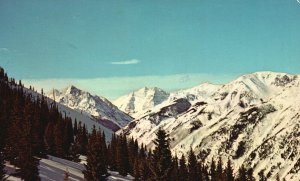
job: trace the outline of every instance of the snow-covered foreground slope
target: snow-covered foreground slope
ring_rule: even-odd
[[[65,174],[67,172],[68,172],[69,178],[70,181],[85,181],[84,176],[82,172],[85,169],[83,164],[77,163],[63,159],[58,158],[53,156],[48,156],[48,158],[46,159],[41,159],[39,162],[39,175],[41,179],[41,181],[60,181],[64,180]],[[129,181],[134,179],[134,178],[130,176],[124,177],[115,172],[109,171],[110,176],[106,179],[109,181]],[[6,170],[10,172],[7,173],[11,174],[15,172],[15,168],[11,165],[7,164],[6,166]],[[9,176],[8,179],[10,181],[21,181],[21,179],[13,176]]]
[[[260,72],[252,74],[245,75],[225,85],[219,86],[212,86],[208,84],[200,85],[200,90],[204,90],[207,85],[207,91],[191,91],[197,95],[195,100],[180,91],[174,99],[170,99],[154,107],[133,121],[120,132],[126,133],[130,137],[134,137],[141,143],[146,144],[149,148],[153,148],[153,139],[155,139],[155,133],[160,127],[169,133],[171,140],[171,148],[173,153],[179,155],[187,153],[191,147],[199,154],[199,158],[209,162],[212,158],[223,157],[224,162],[229,158],[233,161],[236,171],[241,164],[250,165],[254,168],[256,176],[259,171],[264,170],[266,175],[271,179],[275,179],[277,173],[288,180],[300,181],[300,77],[282,73],[264,72]]]
[[[94,96],[87,92],[83,91],[79,89],[74,86],[70,86],[60,91],[58,90],[54,90],[46,95],[52,99],[59,103],[79,112],[87,116],[106,127],[114,131],[115,131],[127,125],[133,119],[128,115],[121,111],[114,105],[104,97]]]

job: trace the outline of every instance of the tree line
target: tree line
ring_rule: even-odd
[[[133,176],[135,181],[254,181],[253,170],[252,168],[246,168],[242,165],[235,174],[230,159],[225,164],[220,157],[216,160],[213,159],[209,165],[205,164],[203,161],[199,161],[192,148],[185,157],[183,154],[179,159],[176,155],[172,156],[170,149],[170,141],[167,134],[164,130],[158,130],[156,134],[157,138],[154,140],[155,148],[153,151],[149,150],[148,151],[144,145],[139,146],[138,142],[132,138],[128,139],[123,135],[115,136],[113,134],[111,142],[107,146],[104,142],[106,136],[94,127],[91,135],[89,138],[87,148],[87,159],[86,170],[84,171],[84,175],[87,180],[96,181],[104,181],[108,175],[108,169],[112,171],[116,171],[121,175],[126,176],[129,174]],[[263,181],[267,180],[262,171],[259,176],[259,181]]]

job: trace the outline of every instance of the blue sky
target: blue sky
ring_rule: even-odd
[[[0,0],[0,64],[8,71],[9,75],[34,85],[38,89],[42,87],[46,89],[61,88],[67,84],[75,84],[90,91],[113,99],[136,88],[146,86],[156,86],[171,90],[193,86],[203,82],[224,83],[242,74],[266,70],[298,74],[300,70],[300,4],[295,0],[229,0],[225,1],[217,0],[188,0],[184,1],[170,0],[109,0],[28,0],[24,1],[10,0]]]

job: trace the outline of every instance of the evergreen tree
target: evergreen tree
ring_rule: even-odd
[[[138,154],[138,158],[142,160],[146,159],[146,153],[144,145],[142,144]]]
[[[243,181],[247,180],[247,172],[243,164],[239,169],[238,172],[238,176],[237,180],[239,181]]]
[[[168,136],[164,130],[161,129],[160,128],[156,134],[157,138],[155,139],[154,143],[156,146],[154,150],[153,149],[153,154],[151,160],[151,167],[152,179],[154,180],[161,181],[165,181],[170,180],[170,176],[172,168],[172,158],[170,149],[170,145]]]
[[[139,170],[140,180],[143,181],[148,180],[150,176],[150,170],[149,168],[146,160],[140,160],[139,166]]]
[[[133,173],[134,179],[136,181],[140,181],[141,179],[139,167],[139,162],[137,158],[134,163]]]
[[[217,165],[216,173],[217,179],[219,181],[225,180],[225,175],[223,171],[223,165],[221,157],[219,157]]]
[[[41,114],[40,101],[37,97],[37,102],[36,100],[33,110],[34,108],[34,113],[32,123],[31,139],[32,145],[32,150],[34,155],[43,156],[43,153],[45,153],[44,138],[44,133],[45,129],[41,120]]]
[[[210,167],[210,171],[211,181],[217,181],[216,168],[216,164],[214,160],[215,159],[212,159]]]
[[[49,122],[46,128],[45,133],[45,143],[46,149],[48,153],[49,154],[53,154],[54,152],[54,132],[53,134],[54,130],[54,124],[51,120],[51,122]]]
[[[18,132],[20,133],[19,142],[16,142],[18,146],[18,158],[17,156],[18,161],[18,165],[20,168],[20,170],[18,170],[18,173],[21,177],[23,179],[26,181],[30,181],[35,180],[35,181],[40,180],[37,165],[38,167],[38,162],[33,156],[33,154],[31,142],[32,124],[31,123],[33,115],[31,114],[32,108],[32,104],[29,102],[26,103],[24,114],[25,112],[25,118],[22,123],[19,127],[20,130]]]
[[[204,177],[203,179],[203,168],[204,170],[202,162],[197,162],[197,168],[199,176],[199,181],[203,181]]]
[[[86,155],[88,139],[87,131],[85,125],[83,126],[82,127],[81,122],[79,122],[78,126],[78,130],[77,134],[75,138],[74,144],[73,144],[71,149],[73,160],[78,160],[79,154]]]
[[[21,162],[20,167],[20,171],[18,173],[21,177],[23,179],[26,181],[38,181],[40,180],[39,176],[38,167],[38,160],[37,160],[28,152],[29,153],[24,152],[21,159],[24,162]]]
[[[108,165],[108,150],[106,142],[106,137],[104,131],[102,131],[102,133],[100,141],[102,152],[103,161],[105,165]],[[100,131],[100,128],[99,129]]]
[[[193,148],[191,148],[188,155],[188,180],[191,181],[197,181],[199,180],[199,176],[197,164],[197,160],[193,150],[191,149]]]
[[[74,138],[73,129],[72,120],[69,118],[65,118],[63,128],[63,151],[65,156],[69,155],[70,153],[70,148],[73,142],[74,142]]]
[[[206,181],[210,181],[208,170],[209,170],[208,166],[206,166],[202,165],[202,169],[203,167],[202,172],[202,177],[203,179],[201,180]]]
[[[181,159],[179,161],[179,180],[186,180],[188,177],[188,170],[186,164],[186,160],[184,155],[182,155]]]
[[[171,180],[174,181],[179,181],[179,172],[178,174],[179,170],[179,166],[178,159],[177,155],[175,155],[172,160],[172,169]]]
[[[63,138],[64,140],[63,135],[63,125],[62,121],[59,120],[56,124],[54,128],[54,145],[55,155],[62,158],[64,155],[64,145]]]
[[[117,139],[115,134],[113,134],[111,140],[108,151],[108,160],[110,168],[110,170],[115,171],[117,170],[117,164],[116,159],[117,161]]]
[[[103,152],[101,145],[101,133],[100,131],[96,131],[95,127],[94,127],[91,135],[88,141],[87,150],[87,163],[85,166],[85,171],[83,171],[85,179],[92,181],[104,181],[107,176],[107,169],[104,161]]]
[[[17,165],[18,167],[18,159],[14,159],[17,157],[20,150],[18,142],[19,144],[20,140],[20,135],[22,135],[22,133],[23,129],[19,127],[21,126],[23,121],[22,118],[24,117],[22,107],[24,107],[24,103],[21,102],[23,102],[20,94],[19,94],[17,95],[16,96],[13,105],[13,109],[11,115],[11,120],[9,124],[9,127],[8,138],[6,142],[5,151],[6,158],[13,164]]]
[[[125,135],[123,135],[118,138],[117,147],[117,169],[120,175],[125,176],[129,173],[129,161],[128,154],[127,139]]]
[[[78,123],[77,124],[77,119],[75,117],[74,125],[73,130],[74,128],[74,136],[76,136],[78,131],[77,125]]]
[[[225,169],[227,180],[228,181],[234,181],[233,171],[231,163],[231,161],[232,160],[228,159],[227,164],[226,171]]]
[[[133,174],[131,173],[133,173],[133,169],[136,157],[138,154],[138,146],[133,138],[131,138],[130,140],[129,138],[128,145],[128,150],[129,166],[129,173]]]

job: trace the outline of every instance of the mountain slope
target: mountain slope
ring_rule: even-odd
[[[58,90],[54,90],[46,95],[52,99],[59,103],[88,116],[92,119],[110,129],[115,131],[127,125],[132,119],[130,116],[120,110],[104,97],[94,96],[87,92],[83,91],[79,89],[74,86],[70,86],[60,91]]]
[[[93,118],[85,114],[83,114],[79,111],[77,111],[66,106],[62,104],[58,103],[56,103],[56,105],[58,109],[62,114],[72,118],[73,124],[75,120],[75,118],[78,122],[80,121],[84,124],[85,124],[89,132],[90,131],[91,131],[94,125],[98,128],[98,127],[104,132],[106,136],[106,140],[109,141],[111,140],[111,136],[113,133],[114,132],[110,129],[104,126],[98,122]],[[34,97],[38,97],[41,98],[41,94],[26,88],[24,88],[24,91],[30,94]],[[52,104],[53,104],[54,100],[50,98],[46,97],[46,101],[47,101],[49,105]]]
[[[256,177],[258,172],[264,169],[266,175],[270,178],[275,179],[277,173],[288,180],[300,180],[300,173],[300,84],[300,80],[298,76],[290,75],[282,73],[264,72],[258,72],[256,73],[242,76],[235,80],[225,85],[217,87],[206,94],[200,96],[192,101],[186,96],[174,101],[169,104],[164,103],[153,108],[149,112],[132,122],[121,131],[145,144],[150,148],[154,146],[152,142],[155,136],[155,132],[160,128],[166,130],[170,134],[172,152],[177,155],[186,154],[191,146],[199,155],[199,159],[203,159],[208,163],[212,158],[223,157],[224,161],[228,158],[232,159],[236,170],[243,164],[253,166]]]

